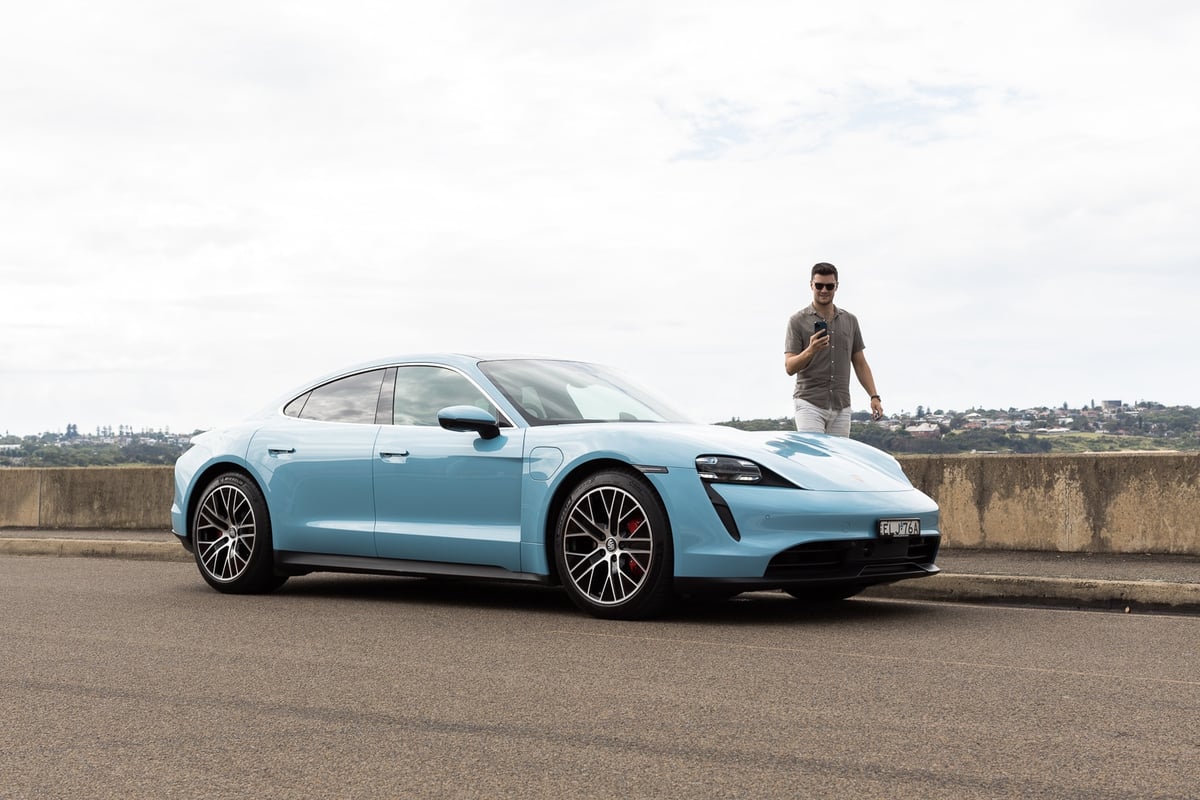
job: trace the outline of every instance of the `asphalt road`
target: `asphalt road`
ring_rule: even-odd
[[[579,614],[553,589],[330,575],[294,579],[271,597],[230,597],[211,591],[188,563],[0,556],[0,798],[744,797],[749,798],[1195,798],[1200,795],[1200,619],[1194,616],[1106,613],[864,599],[816,610],[780,595],[761,594],[649,623],[604,622]]]

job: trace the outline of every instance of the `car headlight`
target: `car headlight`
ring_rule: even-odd
[[[762,472],[759,466],[748,460],[727,456],[703,455],[696,458],[696,467],[701,479],[708,482],[729,483],[756,483],[762,480]]]

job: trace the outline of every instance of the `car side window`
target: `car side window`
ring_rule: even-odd
[[[372,424],[376,423],[376,413],[386,370],[380,369],[348,376],[320,386],[290,402],[285,408],[284,413],[304,419],[334,422]]]
[[[447,368],[432,366],[401,366],[396,371],[393,423],[397,425],[438,426],[437,413],[445,407],[458,405],[473,405],[497,416],[497,409],[476,386],[460,373]]]

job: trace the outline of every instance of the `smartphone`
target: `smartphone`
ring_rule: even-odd
[[[815,323],[814,330],[814,337],[824,331],[827,336],[828,334],[828,326],[826,322],[822,320],[820,320]]]

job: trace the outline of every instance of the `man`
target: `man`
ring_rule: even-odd
[[[854,315],[835,306],[833,302],[838,286],[838,271],[832,264],[821,262],[812,267],[810,282],[813,295],[812,305],[793,314],[789,320],[785,341],[785,369],[788,375],[796,375],[794,395],[796,427],[798,431],[826,433],[849,437],[851,417],[849,379],[851,366],[859,382],[869,395],[873,419],[879,420],[884,414],[870,368],[863,352],[865,347],[857,319]]]

